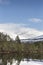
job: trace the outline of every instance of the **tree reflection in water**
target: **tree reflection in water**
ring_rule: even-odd
[[[25,58],[26,60],[25,61],[29,62],[29,59],[34,59],[32,60],[36,59],[39,59],[41,61],[43,58],[43,53],[42,55],[38,54],[30,54],[18,53],[19,54],[16,53],[14,54],[0,54],[0,65],[20,65],[21,59],[23,62]]]

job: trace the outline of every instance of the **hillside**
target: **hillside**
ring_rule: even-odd
[[[34,38],[32,38],[28,39],[30,38],[26,39],[21,39],[21,42],[26,42],[24,43],[28,42],[32,42],[30,43],[35,42],[43,41],[43,35],[41,35]]]

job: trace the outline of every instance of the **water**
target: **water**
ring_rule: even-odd
[[[33,60],[26,62],[28,61],[23,61],[21,60],[20,64],[19,62],[14,60],[12,63],[13,64],[10,64],[10,62],[7,63],[7,65],[39,65],[43,65],[43,62],[35,61],[31,61]]]
[[[23,54],[19,53],[17,54],[0,54],[0,65],[43,65],[43,54],[39,55],[41,54],[29,54],[31,55],[27,54],[25,54],[21,53]]]

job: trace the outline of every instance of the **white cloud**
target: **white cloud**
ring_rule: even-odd
[[[8,4],[6,5],[10,4],[10,0],[0,0],[0,4],[4,5],[5,3],[5,5]]]
[[[0,24],[0,32],[2,32],[6,33],[12,37],[14,40],[16,36],[16,35],[20,35],[18,36],[22,39],[24,39],[36,37],[42,35],[43,35],[43,31],[41,31],[34,29],[27,27],[29,28],[25,27],[25,23],[24,25],[22,24],[15,24],[11,23],[7,24],[8,23],[4,24]]]
[[[30,18],[29,21],[34,22],[42,22],[42,20],[37,18]]]

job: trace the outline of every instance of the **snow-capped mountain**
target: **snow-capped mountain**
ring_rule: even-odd
[[[43,35],[41,35],[39,36],[37,37],[43,39]]]
[[[32,42],[43,41],[43,35],[32,37],[33,36],[32,34],[31,38],[27,38],[27,37],[25,38],[24,39],[20,39],[22,43],[23,42]],[[8,41],[12,39],[14,40],[13,35],[16,39],[17,34],[16,37],[14,33],[12,36],[9,34],[2,32],[4,33],[0,33],[1,35],[1,41],[5,36],[5,40],[6,38],[7,40]],[[27,35],[26,33],[25,35],[24,34],[23,32],[23,35],[21,35],[17,35],[20,37],[21,36],[21,38],[23,38],[23,36],[26,37],[24,36]],[[30,35],[28,34],[28,36],[29,37],[30,37],[31,33]],[[7,34],[7,35],[6,36],[6,34]],[[4,36],[4,37],[3,38],[3,36]]]
[[[43,41],[43,35],[41,35],[34,38],[26,39],[21,39],[21,42],[32,42]]]

